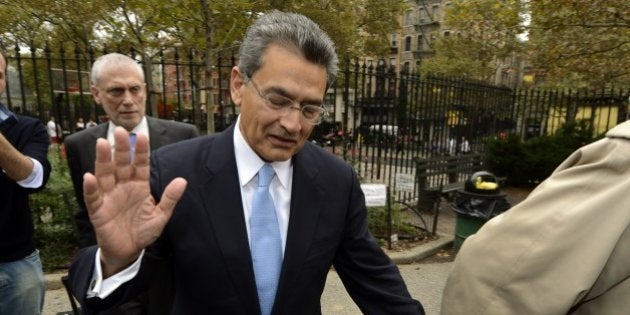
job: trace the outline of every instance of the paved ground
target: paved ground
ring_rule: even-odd
[[[421,301],[428,315],[435,315],[439,314],[441,295],[446,277],[450,269],[452,263],[447,262],[445,263],[438,263],[424,264],[420,263],[399,265],[402,274],[413,297]],[[354,303],[346,292],[340,280],[335,272],[331,271],[327,280],[326,288],[322,297],[322,314],[348,315],[361,314],[358,308]],[[47,292],[44,311],[44,315],[54,315],[62,312],[71,310],[66,293],[64,289],[48,290]]]
[[[441,299],[441,294],[447,277],[452,265],[452,257],[443,257],[453,254],[453,251],[440,251],[451,247],[453,239],[456,218],[448,203],[442,202],[437,228],[437,234],[441,237],[437,239],[405,251],[393,252],[387,252],[397,264],[412,296],[421,301],[424,306],[427,315],[435,315],[439,314]],[[348,315],[362,314],[348,295],[334,270],[330,270],[322,300],[322,314]],[[45,299],[44,315],[54,315],[71,310],[68,297],[59,280],[63,274],[47,274],[48,289]],[[526,197],[528,190],[506,190],[508,200],[513,206]]]

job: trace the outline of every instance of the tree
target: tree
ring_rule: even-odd
[[[339,54],[384,56],[388,54],[389,46],[388,40],[391,33],[399,29],[398,18],[408,6],[405,0],[323,0],[319,1],[305,0],[279,1],[270,0],[270,8],[275,9],[300,13],[312,19],[321,26],[323,30],[327,32],[335,43]]]
[[[3,43],[29,43],[35,39],[40,42],[54,40],[53,47],[66,47],[66,51],[86,51],[90,48],[126,51],[133,51],[146,61],[163,52],[162,47],[179,47],[193,56],[195,62],[204,62],[203,82],[196,82],[198,86],[208,88],[215,61],[221,53],[234,51],[247,28],[255,18],[272,8],[301,13],[318,22],[330,35],[337,45],[339,55],[352,54],[385,55],[388,48],[387,39],[389,34],[398,28],[397,18],[405,8],[405,0],[323,0],[319,1],[303,0],[276,1],[244,0],[221,0],[217,1],[199,0],[130,0],[120,1],[92,0],[69,0],[65,1],[25,0],[6,1],[0,0],[0,15],[9,32],[0,34]],[[153,113],[158,112],[153,94],[149,100]],[[213,123],[212,104],[208,104],[209,123]],[[144,62],[146,73],[152,73],[151,62]],[[151,76],[146,76],[147,84],[151,86]],[[213,126],[208,127],[209,132],[213,132]]]
[[[533,66],[544,71],[544,79],[554,85],[566,85],[599,88],[612,84],[629,86],[630,82],[630,13],[627,0],[538,0],[529,2],[532,18],[529,36]]]
[[[426,60],[421,66],[421,72],[438,73],[449,75],[462,76],[486,81],[490,80],[498,68],[502,67],[505,58],[521,50],[521,43],[517,35],[523,31],[523,3],[519,0],[507,0],[503,1],[489,0],[470,1],[466,0],[455,0],[445,12],[444,23],[453,35],[439,37],[434,42],[435,58]]]

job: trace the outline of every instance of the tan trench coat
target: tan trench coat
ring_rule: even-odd
[[[452,272],[447,281],[442,301],[442,315],[457,314],[630,314],[630,157],[630,122],[625,122],[610,130],[603,139],[577,150],[565,161],[521,203],[486,223],[477,233],[466,240],[456,258]]]

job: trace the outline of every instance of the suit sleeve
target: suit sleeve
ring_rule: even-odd
[[[630,222],[630,213],[627,208],[630,198],[627,189],[630,145],[618,146],[609,142],[601,142],[576,152],[556,170],[552,176],[538,186],[527,199],[511,209],[489,221],[474,235],[467,238],[456,258],[453,269],[447,281],[442,300],[442,314],[509,314],[516,310],[523,314],[567,314],[591,289],[611,255],[618,241]]]
[[[197,128],[195,126],[191,126],[191,134],[190,138],[194,138],[198,136],[199,136],[199,132]]]
[[[368,230],[367,213],[365,198],[356,175],[352,170],[352,186],[347,221],[343,241],[334,261],[334,266],[350,295],[364,314],[425,314],[420,302],[412,299],[398,269],[380,247],[377,241]]]
[[[75,212],[75,221],[77,229],[79,246],[82,248],[93,245],[96,241],[93,230],[85,204],[83,194],[83,176],[85,171],[80,157],[79,146],[76,140],[67,137],[64,143],[66,151],[67,159],[78,208]]]

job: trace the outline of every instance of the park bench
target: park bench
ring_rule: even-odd
[[[442,198],[450,199],[450,197],[455,191],[464,189],[465,184],[472,174],[482,169],[482,154],[476,153],[451,156],[450,155],[426,158],[415,158],[416,169],[415,182],[417,190],[416,192],[415,205],[402,201],[401,203],[408,209],[414,212],[421,220],[426,230],[435,235],[439,213],[439,208]],[[427,212],[433,217],[431,227],[428,227],[424,218]]]

